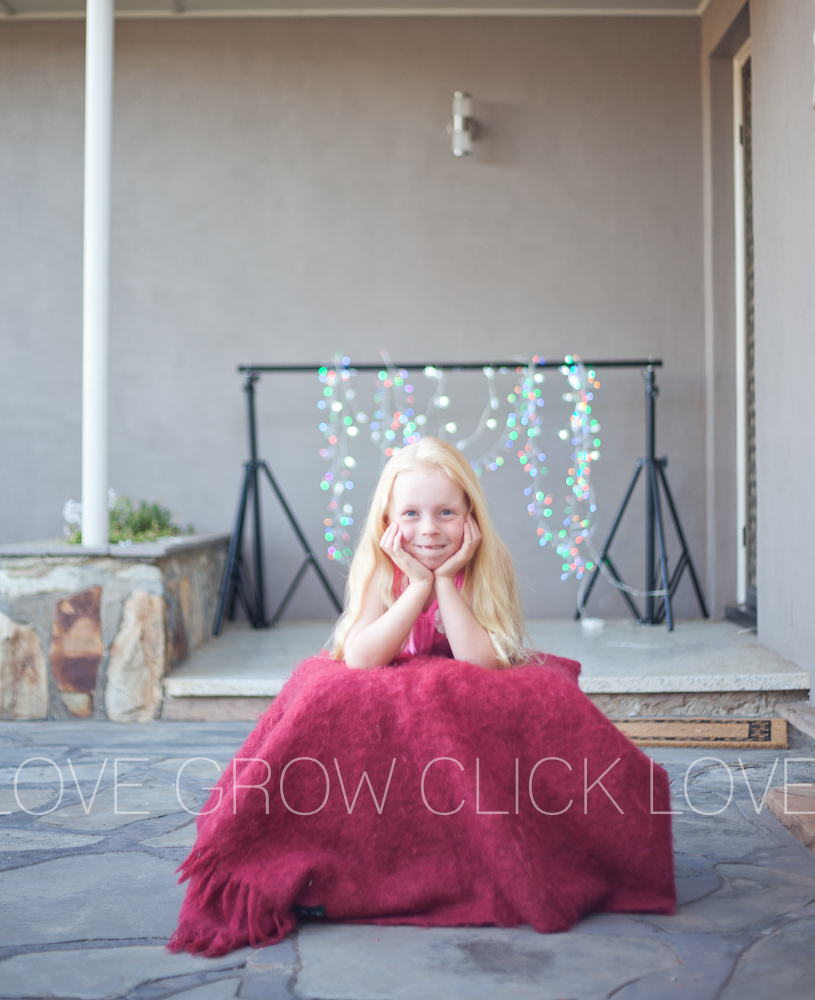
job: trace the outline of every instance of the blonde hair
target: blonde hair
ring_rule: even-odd
[[[476,475],[465,456],[454,446],[438,438],[426,437],[418,442],[405,447],[390,459],[383,470],[371,500],[367,517],[350,568],[346,588],[345,610],[337,622],[333,636],[333,657],[343,660],[347,635],[361,615],[365,593],[378,570],[381,600],[386,608],[392,607],[398,595],[394,594],[394,564],[379,545],[389,521],[388,514],[395,479],[401,472],[439,469],[463,490],[468,507],[482,534],[482,540],[464,571],[463,592],[469,600],[476,620],[490,635],[497,657],[505,667],[529,657],[523,641],[525,631],[511,556],[492,525],[483,491]]]

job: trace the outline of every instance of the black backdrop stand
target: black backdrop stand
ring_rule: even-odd
[[[255,369],[245,369],[243,388],[246,394],[249,443],[249,460],[244,463],[244,475],[228,553],[213,631],[216,636],[220,634],[225,612],[230,620],[234,618],[235,604],[239,600],[253,628],[266,628],[276,625],[308,568],[312,566],[337,612],[342,612],[342,605],[334,592],[267,463],[258,458],[254,385],[260,376]],[[265,474],[305,554],[303,561],[271,619],[266,619],[264,583],[260,488],[260,472]],[[253,535],[253,572],[249,570],[243,555],[243,536],[250,497]]]
[[[213,631],[216,636],[220,633],[225,613],[233,619],[236,601],[240,602],[254,628],[275,626],[308,568],[312,565],[337,612],[341,613],[342,607],[266,462],[258,458],[254,388],[262,372],[311,373],[319,366],[294,364],[271,365],[253,364],[237,367],[244,376],[243,388],[247,398],[247,415],[250,458],[244,465],[244,474]],[[639,459],[599,556],[599,563],[606,566],[617,584],[626,587],[608,554],[641,472],[646,471],[646,609],[643,617],[628,590],[620,590],[636,621],[643,624],[660,624],[665,621],[669,630],[674,629],[671,601],[685,569],[689,570],[699,606],[705,619],[709,615],[665,472],[667,458],[656,458],[656,401],[659,391],[655,383],[655,369],[662,366],[662,360],[650,358],[595,361],[581,361],[585,368],[640,368],[645,380],[646,414],[646,457]],[[259,473],[265,474],[305,554],[305,558],[271,619],[265,618],[265,607]],[[512,368],[530,363],[516,360],[485,362],[428,362],[360,364],[352,365],[356,371],[378,371],[384,367],[422,369],[429,366],[454,371]],[[669,576],[660,491],[664,494],[682,552],[673,573]],[[250,497],[253,523],[253,571],[248,567],[242,551],[243,534]],[[575,618],[581,617],[600,570],[598,563],[591,573],[582,602],[575,611]],[[547,362],[541,359],[533,365],[537,368],[561,368],[565,362]],[[657,556],[662,591],[657,594]]]
[[[665,473],[668,459],[656,457],[656,399],[660,391],[655,383],[654,364],[649,364],[644,370],[646,407],[646,457],[638,459],[633,474],[600,553],[598,563],[591,573],[582,602],[575,611],[575,618],[580,618],[600,572],[600,564],[605,565],[615,581],[625,586],[608,553],[640,475],[644,469],[646,482],[646,556],[645,614],[641,615],[630,593],[622,588],[620,592],[634,616],[640,624],[661,624],[664,619],[669,631],[673,629],[673,613],[671,601],[685,569],[689,571],[699,606],[704,617],[708,618],[709,614]],[[669,576],[660,490],[664,491],[665,498],[681,549],[680,557],[673,571]],[[657,555],[659,563],[659,578],[661,582],[661,594],[657,592]]]

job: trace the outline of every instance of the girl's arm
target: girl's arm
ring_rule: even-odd
[[[401,549],[398,527],[394,521],[386,530],[380,543],[383,549],[408,577],[408,586],[392,606],[386,610],[379,595],[378,572],[374,576],[366,593],[360,618],[349,632],[345,645],[345,661],[348,667],[369,669],[388,664],[398,655],[433,587],[433,574]]]
[[[455,659],[472,662],[489,669],[500,669],[503,665],[497,656],[490,635],[476,619],[468,603],[455,585],[455,576],[469,562],[481,540],[481,533],[474,519],[468,514],[461,548],[445,563],[435,571],[436,596],[446,635]]]

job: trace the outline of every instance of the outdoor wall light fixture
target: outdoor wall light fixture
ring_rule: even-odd
[[[451,137],[453,155],[457,157],[468,155],[472,152],[472,143],[476,133],[476,124],[472,116],[472,98],[468,93],[457,91],[453,94],[452,107],[452,120],[448,127],[448,132]]]

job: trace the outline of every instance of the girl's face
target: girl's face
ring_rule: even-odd
[[[436,570],[461,547],[469,507],[463,490],[440,470],[431,468],[426,471],[407,471],[399,473],[394,480],[388,514],[389,522],[396,522],[401,530],[401,547],[428,569]]]

